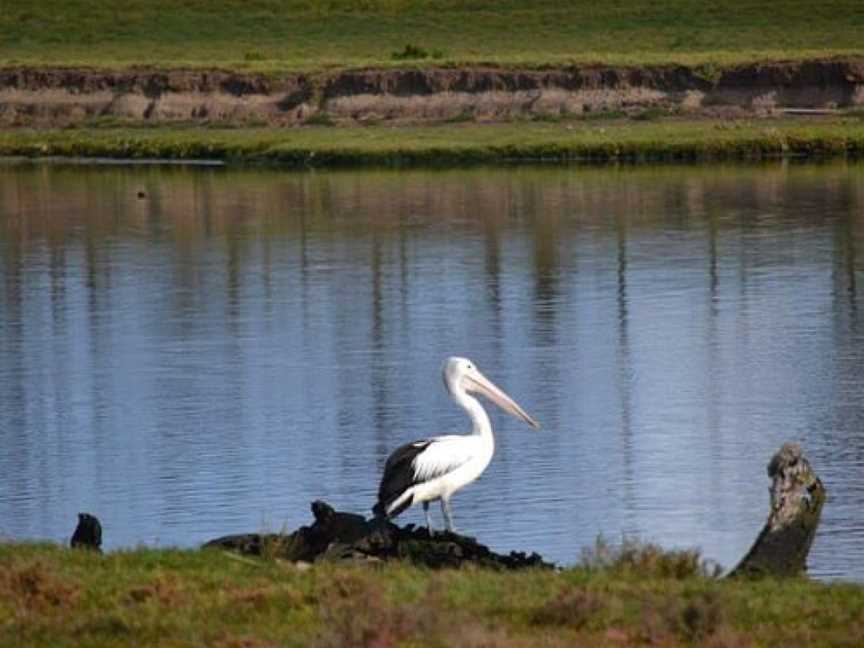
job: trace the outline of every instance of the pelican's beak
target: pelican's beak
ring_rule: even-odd
[[[522,420],[534,428],[539,430],[540,424],[523,410],[519,405],[502,390],[476,369],[465,376],[466,389],[484,395],[508,413]]]

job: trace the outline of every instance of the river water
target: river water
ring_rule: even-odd
[[[729,568],[747,551],[768,513],[767,461],[784,440],[800,441],[830,493],[810,563],[819,578],[864,579],[864,164],[816,165],[507,168],[433,171],[292,172],[217,168],[6,164],[0,167],[0,537],[67,541],[80,510],[101,518],[107,547],[194,545],[231,532],[292,529],[311,520],[308,504],[319,497],[343,510],[369,512],[387,452],[410,439],[468,430],[467,418],[447,399],[439,367],[448,355],[467,355],[543,424],[539,433],[496,410],[496,455],[482,479],[453,498],[458,527],[498,550],[536,550],[559,563],[573,563],[600,532],[613,543],[628,535],[677,547],[696,547]],[[411,509],[400,521],[422,522],[422,511]]]

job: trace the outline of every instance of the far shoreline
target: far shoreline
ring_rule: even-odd
[[[864,155],[864,113],[813,117],[792,116],[779,118],[719,119],[660,118],[639,120],[624,118],[590,120],[524,121],[493,124],[452,124],[416,126],[309,126],[289,128],[220,128],[192,125],[0,129],[0,157],[23,160],[43,159],[112,164],[126,163],[271,166],[298,169],[385,167],[392,168],[533,164],[676,163],[755,162],[767,160],[858,158]]]

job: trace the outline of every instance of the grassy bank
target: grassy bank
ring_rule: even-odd
[[[220,67],[269,71],[384,65],[498,63],[528,65],[559,65],[567,62],[720,64],[771,59],[795,59],[863,53],[864,14],[858,0],[825,0],[816,4],[807,0],[726,0],[719,4],[697,0],[620,0],[604,3],[539,0],[534,2],[465,0],[137,0],[114,4],[89,0],[4,0],[0,14],[0,65],[123,67],[133,65]]]
[[[673,160],[754,159],[787,155],[797,156],[858,155],[864,153],[864,119],[860,115],[841,118],[721,121],[701,120],[578,120],[557,123],[527,122],[488,125],[468,123],[421,127],[309,127],[288,129],[172,127],[146,128],[13,129],[0,132],[0,156],[65,156],[131,158],[210,159],[234,162],[264,162],[298,166],[325,166],[489,163],[513,160]]]
[[[100,556],[46,545],[0,544],[0,645],[60,646],[191,645],[224,646],[358,646],[431,645],[435,646],[696,645],[731,646],[765,645],[854,646],[864,633],[864,587],[848,584],[822,584],[808,581],[726,582],[695,573],[688,558],[661,556],[650,551],[601,567],[596,564],[566,570],[505,573],[475,570],[432,572],[402,565],[368,568],[322,565],[302,570],[290,564],[237,557],[216,551],[138,550]]]

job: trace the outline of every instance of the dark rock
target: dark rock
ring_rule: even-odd
[[[81,548],[94,550],[101,553],[102,533],[102,528],[98,519],[93,515],[86,513],[78,513],[78,523],[70,541],[70,546],[74,548]]]
[[[729,576],[734,577],[742,576],[753,577],[770,576],[781,577],[794,576],[806,571],[806,559],[815,536],[826,494],[821,481],[812,469],[798,444],[786,442],[768,464],[767,471],[772,483],[770,490],[771,506],[766,523],[751,549]]]
[[[336,511],[324,501],[312,502],[312,511],[316,521],[310,526],[304,526],[289,534],[246,534],[221,537],[205,543],[204,547],[216,547],[251,555],[267,555],[293,561],[351,561],[374,562],[397,559],[432,568],[459,567],[467,564],[500,569],[515,569],[531,567],[552,568],[552,564],[545,562],[536,552],[529,555],[519,552],[512,552],[508,555],[497,554],[472,538],[448,532],[435,533],[431,537],[425,528],[415,528],[412,524],[402,528],[381,519],[367,519],[359,515]]]

